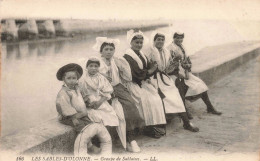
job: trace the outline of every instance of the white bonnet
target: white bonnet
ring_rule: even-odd
[[[141,35],[143,37],[144,43],[144,44],[148,43],[148,38],[147,40],[146,36],[143,34],[144,33],[139,30],[138,32],[134,32],[134,30],[132,29],[128,31],[127,32],[127,42],[131,47],[131,42],[134,37],[138,35]]]
[[[156,35],[157,34],[164,35],[165,39],[166,42],[166,33],[162,31],[158,30],[154,30],[151,34],[150,40],[150,44],[153,48],[154,44],[154,38]]]
[[[96,39],[96,43],[93,47],[94,50],[98,52],[100,52],[100,47],[101,49],[102,44],[106,42],[107,43],[113,43],[115,46],[116,49],[118,45],[119,45],[120,41],[119,39],[112,39],[105,37],[97,37]]]

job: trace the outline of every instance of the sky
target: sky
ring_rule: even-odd
[[[210,19],[233,20],[260,20],[260,0],[0,0],[0,16],[2,19],[7,18],[62,18],[85,19],[160,19],[158,18],[167,19]]]

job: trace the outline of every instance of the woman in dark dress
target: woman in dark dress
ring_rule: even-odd
[[[130,65],[132,77],[132,82],[127,82],[127,87],[131,94],[134,99],[137,106],[140,114],[145,121],[146,129],[145,127],[144,133],[152,137],[156,138],[160,138],[163,134],[160,130],[156,126],[166,124],[165,114],[163,104],[161,99],[156,88],[152,84],[150,78],[154,73],[157,69],[157,63],[148,63],[146,56],[142,53],[141,48],[142,50],[144,40],[144,36],[142,32],[135,32],[131,29],[127,34],[127,40],[130,48],[126,50],[124,57]]]

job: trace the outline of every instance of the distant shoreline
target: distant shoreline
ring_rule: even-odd
[[[42,43],[47,42],[62,41],[80,39],[88,39],[97,36],[112,36],[122,34],[131,29],[146,31],[152,30],[161,27],[165,27],[169,26],[169,24],[163,23],[161,24],[156,24],[145,26],[130,27],[126,27],[120,28],[121,27],[110,29],[108,28],[107,30],[99,31],[89,30],[85,30],[77,32],[72,32],[68,35],[70,36],[57,36],[53,38],[40,38],[28,40],[28,39],[23,40],[9,41],[1,41],[2,45],[13,45],[23,43]]]

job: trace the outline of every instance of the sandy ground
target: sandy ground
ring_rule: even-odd
[[[191,108],[194,118],[192,122],[197,125],[200,129],[199,133],[194,133],[187,131],[182,128],[182,124],[178,118],[175,120],[174,127],[171,123],[167,128],[167,135],[159,139],[154,139],[144,136],[138,136],[137,142],[138,142],[142,150],[141,154],[145,154],[159,156],[163,155],[168,156],[175,155],[175,160],[178,155],[180,159],[185,159],[182,154],[196,156],[202,160],[201,156],[220,157],[234,159],[236,159],[231,157],[241,157],[235,160],[246,159],[239,156],[246,156],[248,161],[257,159],[260,144],[259,133],[259,84],[259,56],[258,59],[253,60],[239,68],[226,77],[220,80],[211,86],[209,91],[209,95],[213,104],[219,110],[223,112],[222,116],[217,116],[207,113],[205,104],[200,100],[197,101],[191,104]],[[126,154],[121,147],[117,147],[114,151],[118,154]],[[186,158],[192,159],[190,156]]]

